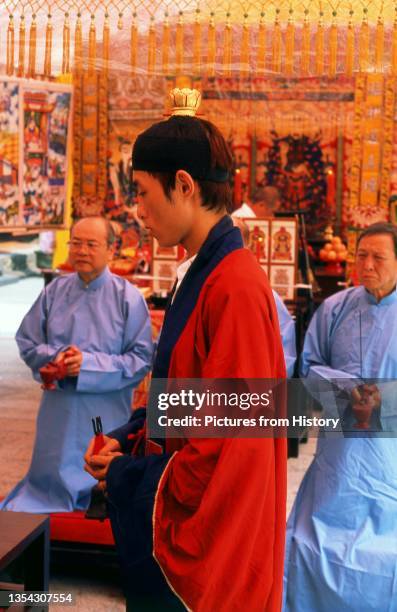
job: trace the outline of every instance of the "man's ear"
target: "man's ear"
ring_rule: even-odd
[[[192,197],[195,192],[196,187],[194,180],[189,173],[183,170],[177,170],[175,177],[175,188],[180,191],[181,194],[185,197]]]

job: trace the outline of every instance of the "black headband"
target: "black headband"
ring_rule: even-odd
[[[155,124],[138,136],[134,146],[132,157],[133,169],[149,172],[175,172],[179,170],[184,170],[197,180],[210,181],[220,183],[228,182],[229,174],[225,168],[211,168],[211,151],[209,142],[206,134],[198,119],[187,117],[172,117],[168,120]],[[187,130],[191,131],[191,138],[185,136]]]

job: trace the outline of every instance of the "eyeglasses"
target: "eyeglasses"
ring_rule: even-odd
[[[98,250],[105,245],[103,243],[99,243],[95,241],[90,240],[84,241],[73,239],[67,243],[70,250],[72,250],[77,251],[82,249],[83,248],[87,248],[88,251],[90,251],[94,252]]]

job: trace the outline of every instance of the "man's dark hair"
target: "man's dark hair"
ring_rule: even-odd
[[[362,232],[359,237],[357,243],[357,249],[361,241],[364,237],[371,236],[382,234],[386,234],[391,236],[393,241],[394,247],[394,252],[397,259],[397,226],[391,223],[382,222],[378,222],[371,225]]]
[[[170,120],[157,124],[138,137],[134,152],[140,160],[150,158],[154,164],[161,165],[168,162],[159,159],[160,152],[164,157],[169,150],[176,159],[172,162],[174,166],[171,171],[155,170],[150,167],[140,168],[139,164],[135,166],[137,170],[144,169],[161,183],[165,194],[169,198],[175,186],[176,172],[183,169],[190,173],[199,186],[203,207],[209,210],[220,211],[224,208],[230,213],[232,209],[232,193],[229,178],[232,173],[233,161],[231,152],[223,136],[217,127],[210,122],[202,119],[186,117],[172,117]],[[191,159],[177,162],[183,150],[189,150]]]

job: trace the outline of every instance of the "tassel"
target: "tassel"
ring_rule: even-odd
[[[360,29],[359,38],[359,62],[360,69],[363,73],[368,70],[369,62],[369,27],[366,15],[365,13]],[[364,13],[367,11],[364,9]]]
[[[200,76],[201,68],[201,24],[199,20],[200,9],[196,9],[196,20],[194,24],[193,41],[193,73]]]
[[[82,30],[81,15],[79,12],[77,15],[77,20],[75,30],[75,34],[74,41],[75,45],[74,62],[74,67],[76,74],[80,75],[82,71],[83,63],[82,52],[83,48],[82,37]]]
[[[52,41],[53,28],[52,23],[52,17],[49,12],[48,16],[47,27],[46,25],[45,46],[44,69],[44,76],[48,78],[51,76],[51,63]]]
[[[19,51],[18,70],[17,74],[20,78],[24,75],[25,63],[25,18],[22,13],[20,20],[19,35]]]
[[[121,12],[119,12],[118,16],[117,29],[121,31],[123,28],[123,13]]]
[[[216,33],[214,21],[214,14],[215,13],[211,12],[211,17],[209,22],[208,31],[208,40],[207,63],[207,72],[208,76],[215,76],[215,70],[216,48]]]
[[[149,21],[151,21],[148,33],[148,71],[149,75],[153,74],[155,67],[155,63],[156,39],[156,35],[154,23],[154,19],[152,16]]]
[[[316,53],[315,63],[316,69],[316,76],[322,76],[324,69],[324,29],[322,21],[322,13],[320,13],[320,17],[317,28],[316,35],[315,43]]]
[[[391,59],[392,73],[395,77],[397,74],[397,18],[396,18],[393,25],[392,38],[392,55]]]
[[[308,75],[310,71],[310,41],[311,31],[310,24],[307,19],[308,9],[305,9],[305,17],[302,30],[302,43],[301,66],[301,75],[304,76]]]
[[[136,12],[133,15],[133,20],[131,26],[131,32],[130,30],[131,40],[130,59],[131,69],[132,73],[135,73],[137,68],[137,61],[138,39],[138,30],[136,24]]]
[[[247,22],[248,15],[246,13],[244,16],[245,20],[243,25],[242,36],[240,62],[241,60],[240,71],[240,77],[247,77],[249,73],[250,67],[249,47],[250,37],[250,31],[249,26]]]
[[[14,53],[15,37],[13,16],[10,13],[9,18],[9,22],[7,32],[7,58],[6,71],[9,76],[14,75]]]
[[[176,26],[175,43],[175,70],[176,74],[180,74],[182,72],[183,64],[183,46],[184,42],[183,21],[183,14],[180,10],[178,21]]]
[[[36,72],[36,47],[37,33],[36,16],[34,13],[32,16],[32,20],[30,28],[29,41],[29,60],[28,73],[28,77],[35,78]]]
[[[67,11],[65,14],[63,30],[63,49],[62,70],[62,74],[66,74],[70,72],[70,31],[69,14]]]
[[[91,18],[89,31],[88,50],[88,71],[91,75],[94,73],[96,60],[96,34],[95,19],[95,15],[91,13]]]
[[[294,24],[292,20],[293,11],[291,8],[289,11],[290,16],[288,20],[286,32],[285,45],[285,71],[288,76],[293,75],[294,61],[295,32]]]
[[[170,38],[170,30],[168,18],[168,13],[165,13],[165,18],[163,26],[162,55],[162,61],[163,75],[167,75],[169,71],[169,60]]]
[[[346,72],[347,76],[352,76],[354,67],[354,30],[351,18],[347,27],[346,49]],[[350,12],[350,18],[353,14],[352,10]]]
[[[258,37],[258,43],[257,66],[257,72],[260,76],[264,74],[266,67],[266,27],[264,19],[265,15],[262,11],[261,15],[261,19],[259,24]]]
[[[379,16],[376,29],[375,52],[375,64],[377,72],[383,72],[384,45],[384,25],[381,17]]]
[[[103,73],[106,77],[108,75],[109,65],[109,57],[110,37],[109,14],[105,12],[105,19],[103,29]]]
[[[281,69],[281,30],[278,17],[280,10],[276,8],[276,20],[274,25],[273,36],[272,62],[272,71],[278,73]]]
[[[223,55],[223,71],[225,76],[230,77],[232,73],[232,32],[230,22],[229,20],[230,14],[229,12],[227,15],[227,21],[225,25],[223,41],[224,54]]]
[[[338,34],[338,30],[335,21],[333,21],[330,28],[329,37],[329,76],[333,78],[336,74],[337,68],[337,52]],[[336,12],[334,18],[334,20],[336,16]]]

